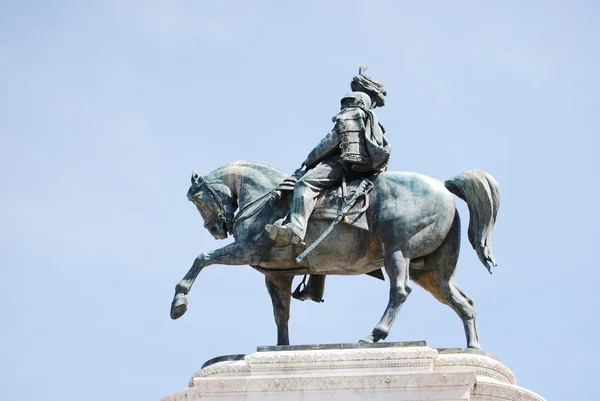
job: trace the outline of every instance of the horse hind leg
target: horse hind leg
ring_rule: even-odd
[[[449,306],[456,312],[463,322],[468,348],[481,349],[477,332],[475,308],[472,300],[461,291],[452,278],[448,279],[444,277],[435,271],[428,271],[415,274],[412,278],[415,282],[433,295],[439,301]]]
[[[393,252],[386,253],[385,260],[385,268],[390,280],[390,291],[388,304],[382,317],[377,325],[371,333],[360,341],[370,343],[379,341],[387,337],[399,310],[411,291],[409,280],[409,266],[410,260],[404,257],[402,251],[397,250]]]
[[[411,271],[412,280],[429,292],[441,302],[449,306],[456,312],[463,322],[468,348],[481,349],[477,332],[475,306],[473,301],[454,283],[454,273],[458,259],[460,243],[460,222],[457,216],[449,234],[440,247],[430,255],[425,256],[423,269]]]
[[[468,347],[471,348],[481,349],[476,323],[476,319],[475,306],[473,300],[464,293],[456,284],[453,279],[449,282],[453,292],[453,305],[458,305],[453,307],[456,311],[459,307],[461,311],[459,315],[463,321],[465,332],[467,336]],[[454,294],[455,290],[458,294]]]

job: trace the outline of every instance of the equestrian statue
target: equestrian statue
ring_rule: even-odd
[[[215,239],[226,239],[230,233],[236,240],[225,247],[199,255],[186,275],[176,286],[170,316],[176,320],[187,311],[187,295],[201,270],[212,264],[249,265],[265,275],[267,289],[271,297],[277,330],[277,345],[289,345],[288,324],[291,298],[321,302],[326,275],[349,275],[368,274],[383,280],[382,265],[390,282],[389,302],[378,324],[361,342],[376,342],[386,338],[399,310],[411,291],[410,279],[455,311],[463,322],[468,348],[480,348],[473,301],[455,284],[454,277],[460,246],[460,219],[452,193],[467,203],[470,215],[468,239],[489,273],[496,264],[492,251],[491,238],[499,205],[498,183],[492,176],[481,170],[466,171],[444,182],[417,173],[386,171],[392,148],[373,110],[385,105],[386,92],[380,83],[364,74],[366,67],[362,66],[351,83],[351,92],[341,98],[341,110],[333,119],[334,127],[310,153],[300,168],[291,176],[272,166],[260,162],[240,161],[228,164],[203,177],[193,172],[187,196],[202,216],[206,228]],[[292,281],[297,274],[306,276],[292,294]]]

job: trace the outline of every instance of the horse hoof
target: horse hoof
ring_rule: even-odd
[[[187,310],[187,300],[184,294],[177,294],[174,298],[174,299],[171,306],[170,316],[173,320],[177,319],[183,315]]]
[[[360,340],[359,339],[359,343],[373,343],[375,342],[373,338],[372,334],[371,334]]]

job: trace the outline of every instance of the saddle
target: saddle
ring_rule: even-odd
[[[315,220],[334,221],[338,216],[338,214],[344,205],[344,199],[350,194],[357,189],[364,180],[373,181],[369,178],[353,177],[347,182],[343,182],[340,186],[334,187],[322,192],[317,199],[316,205],[310,217],[309,222]],[[275,190],[277,196],[271,201],[271,207],[278,218],[283,218],[288,214],[291,207],[293,196],[294,186],[297,180],[293,175],[282,182]],[[346,213],[344,219],[340,222],[365,230],[369,230],[368,222],[366,214],[369,204],[369,196],[359,198]]]

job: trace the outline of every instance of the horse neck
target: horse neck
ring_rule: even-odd
[[[238,161],[227,165],[209,174],[206,178],[220,181],[229,188],[237,200],[239,210],[253,200],[277,187],[286,177],[287,175],[280,170],[274,167],[264,163],[248,161]]]

